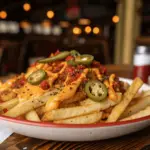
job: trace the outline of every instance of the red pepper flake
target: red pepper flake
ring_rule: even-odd
[[[68,55],[66,59],[64,60],[67,60],[65,61],[74,60],[74,57],[69,55],[69,57]]]
[[[6,108],[4,108],[3,111],[5,113],[9,110]]]
[[[40,87],[44,90],[46,90],[50,88],[50,86],[47,80],[43,80],[40,84]]]

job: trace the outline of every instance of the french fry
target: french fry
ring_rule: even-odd
[[[81,107],[82,106],[96,104],[100,104],[101,106],[101,110],[104,110],[112,106],[114,106],[120,102],[122,98],[122,93],[117,93],[117,99],[114,101],[107,99],[103,101],[99,102],[96,102],[90,99],[86,99],[86,100],[80,102]]]
[[[119,104],[114,107],[112,111],[107,120],[107,122],[113,122],[117,121],[122,114],[125,110],[135,95],[138,91],[139,89],[143,84],[143,82],[140,78],[136,78],[131,85],[127,90],[124,95],[122,100]]]
[[[0,92],[0,97],[2,100],[3,101],[8,101],[12,99],[16,98],[16,93],[12,91],[12,90],[8,88],[8,89],[5,90]]]
[[[138,99],[138,102],[135,104],[128,107],[127,108],[121,116],[121,118],[124,118],[132,115],[140,111],[148,106],[150,106],[150,96],[148,96],[141,99]]]
[[[47,121],[60,120],[74,117],[79,116],[86,115],[96,111],[100,111],[101,107],[101,105],[99,104],[92,104],[94,105],[81,106],[66,108],[62,108],[50,111],[45,113],[43,117],[42,118],[43,121]]]
[[[80,103],[78,102],[72,102],[74,103],[70,103],[66,104],[68,103],[61,105],[60,104],[60,108],[66,108],[73,107],[80,106]]]
[[[44,115],[45,111],[45,106],[44,105],[36,109],[35,110],[39,117],[42,117]]]
[[[9,110],[10,109],[17,105],[19,102],[20,101],[16,98],[2,103],[0,103],[0,111],[4,110],[5,109]]]
[[[45,105],[50,96],[49,95],[49,94],[53,92],[51,90],[48,95],[48,92],[46,95],[41,96],[38,98],[34,99],[30,99],[26,101],[20,103],[14,107],[4,114],[2,115],[12,117],[17,117],[26,113],[32,110],[42,106]]]
[[[62,120],[54,121],[54,123],[63,124],[87,124],[96,123],[100,120],[102,116],[102,112],[94,112],[94,113],[83,116],[81,116],[73,118]]]
[[[39,116],[38,115],[35,110],[33,110],[29,112],[25,115],[26,120],[32,121],[36,121],[39,122],[40,120]]]
[[[80,102],[81,106],[66,108],[62,108],[50,111],[45,113],[42,119],[43,121],[47,121],[58,120],[65,119],[77,116],[89,114],[90,113],[96,111],[104,110],[110,107],[115,105],[121,101],[122,95],[121,93],[117,93],[118,99],[116,101],[106,100],[103,101],[99,103],[100,102],[95,102],[89,99]]]
[[[86,96],[85,92],[76,92],[76,94],[74,96],[67,100],[62,102],[60,105],[60,107],[62,107],[66,105],[67,104],[68,104],[80,101],[85,99],[86,97]]]
[[[119,121],[124,121],[131,120],[143,117],[150,115],[150,106],[146,107],[145,109],[140,111],[133,115],[128,117],[121,120]]]

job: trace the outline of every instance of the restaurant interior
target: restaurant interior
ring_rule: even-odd
[[[121,69],[125,69],[130,65],[131,70],[133,65],[133,58],[137,45],[143,45],[147,46],[150,45],[150,4],[149,0],[81,0],[83,1],[75,0],[22,0],[18,1],[6,0],[1,0],[0,3],[0,76],[6,76],[26,71],[27,67],[37,60],[49,56],[49,54],[58,50],[62,51],[65,50],[76,50],[82,53],[92,54],[95,58],[103,64],[110,66],[110,65],[117,66],[117,64],[125,66]]]

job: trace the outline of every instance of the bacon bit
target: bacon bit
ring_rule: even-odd
[[[107,72],[106,66],[105,68],[102,64],[99,69],[101,74],[106,74]]]
[[[43,80],[40,84],[40,87],[44,90],[46,90],[50,88],[50,86],[47,80]]]
[[[68,55],[66,59],[64,60],[67,60],[65,61],[74,60],[74,57],[69,55],[69,57]]]
[[[62,68],[63,66],[63,64],[59,64],[57,65],[52,68],[52,72],[55,73],[59,72]]]
[[[70,74],[68,75],[71,75],[75,74],[75,67],[71,66],[70,66],[66,68],[66,72]]]
[[[24,75],[22,78],[21,76],[21,78],[16,80],[12,85],[11,87],[14,88],[19,88],[23,86],[24,86],[25,82],[26,84],[26,79]]]
[[[82,70],[86,68],[86,67],[82,65],[78,65],[77,68],[77,69]]]
[[[113,89],[117,92],[121,91],[120,90],[120,86],[119,82],[115,81],[113,83]]]
[[[60,52],[58,49],[54,54],[54,56],[58,55]]]
[[[37,64],[37,62],[34,62],[34,63],[29,66],[31,67],[35,67]]]
[[[101,64],[97,61],[93,61],[92,63],[92,67],[97,68],[101,67]]]
[[[93,61],[92,66],[92,67],[97,68],[99,68],[101,74],[106,74],[107,73],[107,69],[102,65],[98,62],[97,61]]]
[[[9,110],[6,108],[4,108],[3,111],[5,113]]]

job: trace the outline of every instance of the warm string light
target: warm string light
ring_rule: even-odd
[[[93,30],[94,35],[95,34],[99,34],[100,33],[100,29],[98,27],[94,27]]]
[[[85,29],[84,29],[87,34],[90,34],[92,30],[90,26],[86,26]]]
[[[0,11],[0,18],[2,19],[6,19],[7,17],[7,12],[5,11]]]
[[[114,23],[118,23],[119,21],[119,16],[116,15],[112,17],[112,20]]]
[[[51,19],[54,17],[55,13],[51,10],[47,11],[47,16],[50,20]]]
[[[77,35],[81,34],[82,32],[82,30],[78,27],[74,27],[73,29],[73,33]]]
[[[31,5],[28,3],[24,3],[23,6],[24,11],[29,11],[31,9]]]

